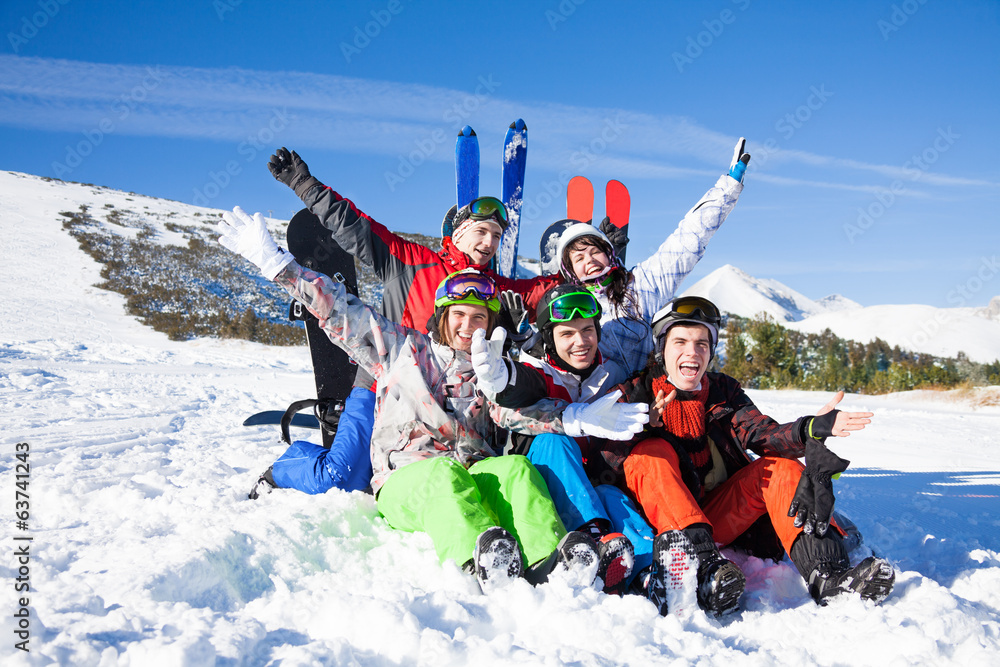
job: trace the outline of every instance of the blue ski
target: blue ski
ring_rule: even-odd
[[[498,257],[498,273],[504,277],[516,278],[520,214],[523,198],[527,145],[527,129],[523,119],[518,119],[509,126],[504,142],[502,174],[503,178],[502,189],[502,198],[508,210],[509,224],[502,237]]]
[[[480,155],[478,139],[474,130],[469,126],[465,126],[459,134],[456,143],[456,164],[457,206],[461,208],[479,196]]]
[[[457,193],[456,204],[456,209],[466,205],[478,197],[479,187],[480,158],[478,138],[471,126],[464,126],[457,136],[455,152],[456,178]],[[449,211],[442,223],[442,238],[451,236],[454,213]]]

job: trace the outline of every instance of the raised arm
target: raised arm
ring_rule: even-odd
[[[281,147],[271,158],[268,167],[275,178],[294,190],[296,194],[325,227],[330,230],[334,239],[340,247],[374,270],[375,274],[384,282],[403,272],[401,267],[436,260],[435,252],[426,247],[407,240],[393,233],[362,211],[353,203],[322,183],[311,174],[307,164],[293,151]]]
[[[219,241],[224,247],[240,254],[258,267],[265,278],[275,282],[306,307],[320,322],[321,326],[333,342],[344,350],[360,365],[376,377],[397,356],[404,339],[414,332],[390,321],[347,292],[343,285],[322,274],[304,268],[294,261],[293,257],[275,244],[260,213],[250,216],[237,206],[232,213],[226,212],[219,226],[221,234]]]
[[[717,182],[682,219],[676,228],[651,257],[637,264],[633,269],[634,280],[633,287],[647,321],[656,312],[672,300],[679,286],[703,256],[709,242],[734,208],[743,189],[742,179],[750,156],[743,151],[745,140],[741,137],[737,144],[729,173],[721,176]]]

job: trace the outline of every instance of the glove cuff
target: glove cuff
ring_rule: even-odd
[[[317,185],[324,187],[322,183],[313,176],[309,175],[301,180],[294,183],[293,185],[293,189],[295,193],[300,199],[305,200],[305,196],[308,191]]]
[[[729,176],[738,182],[743,183],[744,178],[747,166],[748,165],[740,160],[739,159],[729,172]]]
[[[584,406],[573,403],[567,406],[563,413],[562,418],[564,433],[569,436],[574,438],[583,436],[580,421],[577,414],[578,409]]]
[[[812,417],[809,421],[806,428],[806,433],[807,437],[822,440],[833,435],[832,430],[836,421],[837,415],[841,412],[838,410],[833,410],[823,415]]]
[[[814,473],[819,473],[831,476],[838,474],[846,470],[850,464],[849,460],[843,459],[830,450],[821,441],[814,439],[810,439],[806,446],[805,458],[807,471]]]
[[[294,257],[288,252],[280,248],[277,253],[272,255],[265,260],[260,268],[262,275],[269,281],[273,281],[282,271],[287,265],[294,261]]]

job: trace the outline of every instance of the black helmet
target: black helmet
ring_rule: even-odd
[[[721,325],[721,314],[717,306],[706,298],[691,296],[677,298],[665,307],[653,315],[652,322],[653,335],[656,340],[656,353],[658,358],[662,355],[663,347],[663,341],[670,327],[682,323],[705,325],[709,330],[712,343],[712,356],[714,356],[719,336],[718,331]]]

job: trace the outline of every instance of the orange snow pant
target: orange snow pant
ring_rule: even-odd
[[[650,438],[638,444],[623,464],[628,489],[641,506],[648,520],[657,533],[684,528],[697,523],[712,525],[714,541],[725,546],[732,542],[764,514],[768,514],[777,535],[787,553],[802,529],[794,526],[792,517],[788,517],[788,509],[796,490],[804,466],[797,460],[774,457],[762,457],[748,464],[707,494],[702,505],[696,501],[682,479],[678,455],[670,444],[660,438]]]

